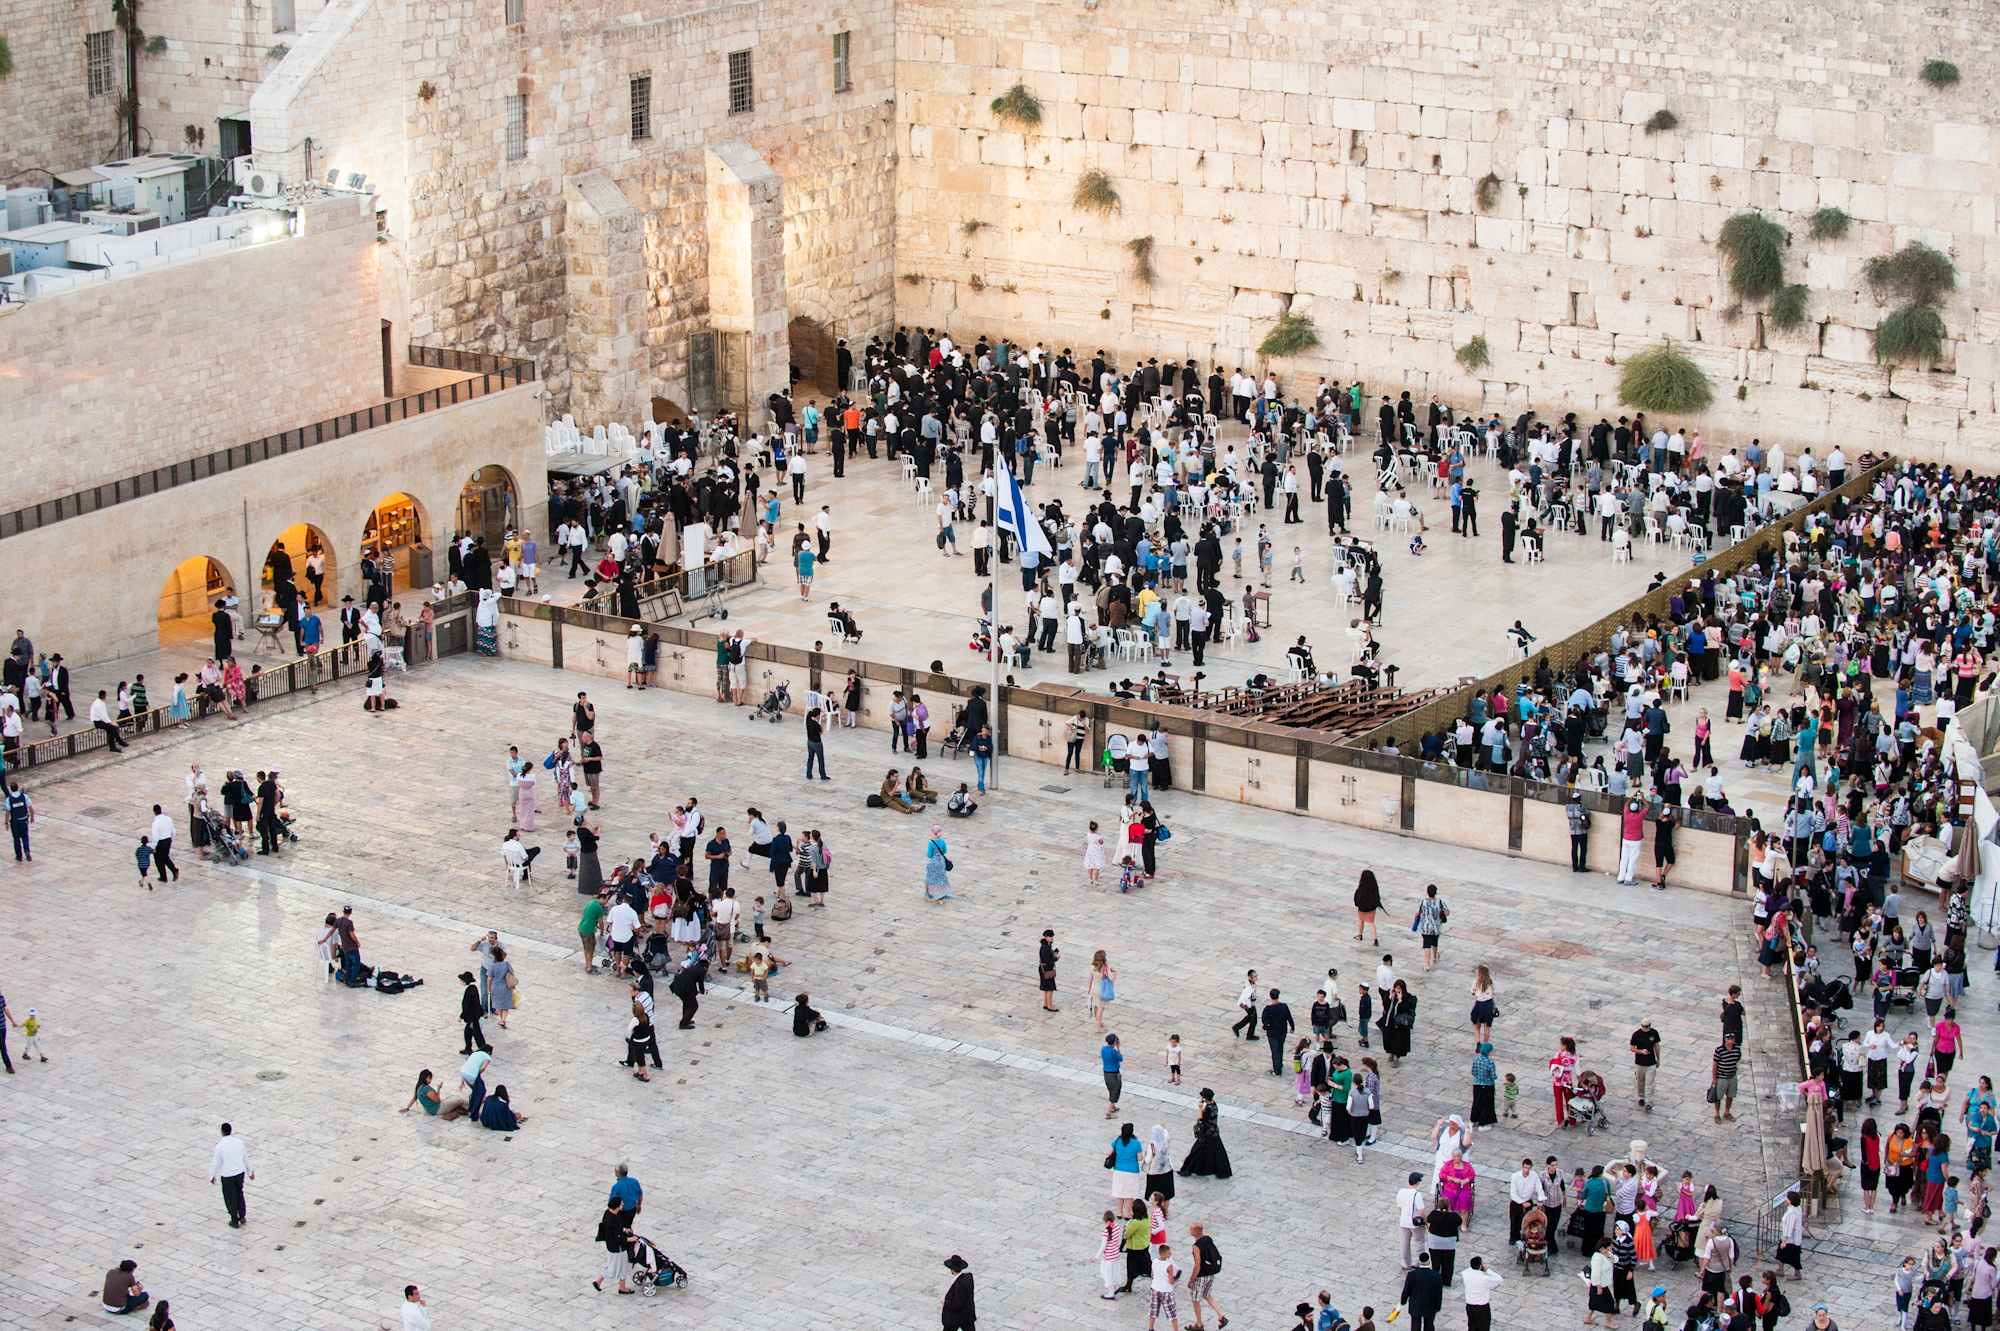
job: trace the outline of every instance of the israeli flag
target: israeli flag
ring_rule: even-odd
[[[1039,523],[1028,509],[1018,483],[1010,468],[1003,464],[998,469],[998,484],[995,508],[995,524],[1000,530],[1013,532],[1021,550],[1052,556],[1053,548]]]

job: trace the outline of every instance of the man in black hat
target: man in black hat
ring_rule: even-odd
[[[458,977],[465,986],[461,999],[461,1019],[463,1024],[464,1038],[462,1053],[470,1055],[476,1046],[478,1050],[490,1053],[492,1048],[483,1035],[481,1021],[485,1013],[476,977],[471,971],[461,972]]]
[[[1443,1283],[1438,1274],[1429,1264],[1432,1254],[1427,1251],[1418,1255],[1418,1265],[1407,1272],[1399,1300],[1408,1309],[1411,1320],[1411,1331],[1435,1331],[1435,1319],[1442,1305]]]
[[[960,1255],[954,1254],[944,1262],[945,1267],[954,1272],[956,1276],[942,1299],[942,1331],[974,1331],[976,1317],[974,1299],[974,1280],[968,1268],[969,1264]]]
[[[361,613],[354,605],[354,598],[350,595],[342,597],[342,607],[339,618],[343,651],[348,645],[359,641],[361,629]]]

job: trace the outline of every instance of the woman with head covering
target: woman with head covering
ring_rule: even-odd
[[[1219,1132],[1219,1111],[1212,1088],[1203,1088],[1200,1093],[1200,1108],[1193,1129],[1195,1142],[1179,1171],[1183,1176],[1205,1175],[1227,1179],[1232,1173],[1230,1162]]]
[[[1475,1057],[1471,1065],[1472,1095],[1471,1124],[1479,1130],[1487,1130],[1497,1123],[1495,1097],[1498,1069],[1490,1056],[1493,1048],[1492,1043],[1483,1041],[1478,1044]]]
[[[1435,1145],[1434,1158],[1434,1173],[1441,1178],[1443,1168],[1450,1160],[1455,1151],[1470,1150],[1470,1136],[1463,1118],[1455,1113],[1439,1120],[1434,1127],[1431,1138]]]
[[[1169,1135],[1163,1124],[1155,1123],[1141,1161],[1145,1190],[1148,1198],[1158,1198],[1162,1220],[1168,1217],[1174,1194],[1174,1168],[1171,1160]]]
[[[1394,1065],[1410,1054],[1416,999],[1409,993],[1404,980],[1396,979],[1385,999],[1380,1024],[1380,1030],[1383,1047]]]
[[[1120,1133],[1111,1144],[1106,1158],[1113,1175],[1113,1199],[1120,1217],[1128,1217],[1137,1209],[1134,1204],[1144,1196],[1144,1177],[1142,1171],[1142,1157],[1147,1146],[1135,1136],[1133,1123],[1121,1124]]]
[[[953,898],[948,877],[951,865],[947,855],[947,844],[943,838],[941,825],[932,823],[930,840],[926,844],[925,897],[930,900],[947,900]]]

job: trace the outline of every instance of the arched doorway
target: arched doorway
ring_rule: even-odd
[[[465,536],[484,537],[487,550],[495,551],[503,547],[506,531],[518,528],[522,499],[519,488],[511,474],[504,467],[488,464],[472,475],[462,490],[457,507],[457,531]]]
[[[830,330],[818,321],[807,316],[792,319],[789,326],[789,351],[796,396],[809,385],[830,396],[839,391],[835,337]]]
[[[211,642],[213,630],[212,615],[216,601],[234,594],[233,580],[222,562],[207,556],[195,556],[181,562],[167,577],[162,587],[158,609],[158,645],[162,648],[189,646]],[[202,647],[199,652],[206,656],[208,648]]]
[[[413,496],[399,491],[382,499],[372,508],[365,522],[360,546],[364,561],[371,557],[377,561],[380,578],[392,592],[400,588],[414,589],[429,586],[433,580],[431,549],[424,543],[428,534],[428,524],[421,506]]]
[[[286,529],[270,547],[261,568],[260,581],[263,597],[259,609],[269,606],[276,607],[279,583],[290,585],[315,605],[337,610],[340,594],[333,545],[325,533],[312,524],[298,523]]]
[[[680,406],[669,398],[656,396],[651,399],[650,419],[653,423],[671,425],[677,428],[686,424],[686,414]]]

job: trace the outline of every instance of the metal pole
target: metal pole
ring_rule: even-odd
[[[989,570],[991,607],[989,611],[989,657],[991,676],[991,696],[989,712],[996,741],[999,729],[1000,677],[998,570],[1002,538],[998,522],[1000,493],[996,474],[996,514],[991,530],[993,547],[989,552]],[[991,789],[998,790],[998,747],[996,743],[989,761],[988,779]],[[1007,467],[1002,451],[996,443],[994,454],[997,467]]]

